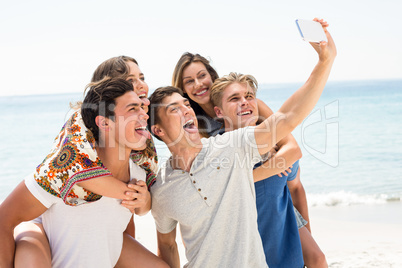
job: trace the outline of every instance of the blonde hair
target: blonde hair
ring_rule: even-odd
[[[253,76],[232,72],[228,75],[226,75],[220,78],[216,79],[211,88],[210,97],[210,99],[213,105],[221,108],[222,102],[222,97],[225,89],[232,84],[237,83],[241,84],[245,84],[253,90],[254,94],[256,94],[258,87],[258,82]]]

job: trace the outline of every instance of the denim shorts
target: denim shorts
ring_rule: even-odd
[[[293,206],[295,214],[297,225],[298,229],[302,228],[303,227],[308,223],[302,216],[297,209]]]

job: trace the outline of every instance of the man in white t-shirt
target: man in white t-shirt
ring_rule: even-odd
[[[62,199],[48,193],[35,181],[32,175],[25,178],[25,184],[31,193],[44,205],[49,208],[40,216],[40,223],[42,223],[48,239],[51,250],[51,255],[52,267],[114,267],[121,254],[123,242],[123,233],[126,229],[132,215],[130,211],[121,205],[121,200],[104,196],[97,201],[90,202],[86,204],[77,206],[70,206],[65,204]],[[132,162],[130,170],[130,179],[135,179],[145,181],[146,175],[144,170]]]
[[[132,83],[121,79],[108,79],[92,85],[86,95],[80,112],[73,116],[63,127],[60,135],[55,141],[58,146],[48,155],[43,163],[37,167],[37,171],[20,183],[0,206],[0,267],[13,267],[15,244],[13,236],[14,227],[23,221],[29,221],[42,215],[43,225],[48,237],[52,256],[51,267],[103,267],[107,268],[115,266],[121,254],[123,245],[123,234],[132,216],[131,211],[121,205],[121,199],[127,198],[127,192],[131,190],[132,199],[137,198],[138,206],[134,206],[138,215],[149,211],[151,205],[150,196],[144,181],[128,188],[127,183],[133,178],[145,177],[144,171],[134,164],[130,170],[130,154],[132,150],[143,150],[146,146],[146,140],[151,136],[145,129],[148,116],[142,108],[142,102],[134,91]],[[51,184],[56,180],[43,180],[47,178],[57,176],[57,182],[65,183],[62,188],[70,191],[74,183],[86,182],[85,188],[96,193],[105,195],[98,200],[78,206],[70,206],[65,204],[64,200],[55,194],[55,189]],[[130,258],[131,263],[143,267],[144,262],[149,267],[166,267],[165,263],[133,239],[127,241],[129,248],[134,249],[132,254],[125,254],[125,261]],[[80,147],[73,141],[80,140],[88,140],[88,136],[75,136],[73,132],[84,126],[94,134],[94,146],[99,157],[95,159],[80,151]],[[70,184],[70,169],[74,173],[76,180]],[[108,198],[104,196],[117,196],[114,198]],[[44,168],[43,172],[37,172]],[[49,181],[48,185],[43,181]]]
[[[150,97],[151,106],[149,111],[150,117],[148,125],[155,137],[166,143],[172,155],[161,168],[155,184],[151,187],[152,203],[152,212],[156,223],[159,255],[172,267],[180,267],[176,239],[176,226],[179,222],[188,262],[184,267],[267,267],[261,241],[257,227],[257,218],[253,177],[253,165],[262,160],[261,155],[268,153],[276,143],[289,133],[311,112],[319,98],[327,80],[336,54],[335,46],[328,33],[329,43],[323,42],[314,46],[319,55],[319,60],[308,81],[286,101],[279,111],[257,126],[240,129],[207,139],[201,139],[198,132],[196,117],[188,101],[179,89],[172,87],[158,88]],[[275,126],[275,132],[271,131]]]

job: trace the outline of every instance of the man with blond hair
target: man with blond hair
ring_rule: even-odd
[[[264,163],[260,163],[255,166],[260,166],[263,168],[256,168],[253,173],[256,196],[256,201],[258,217],[258,229],[262,240],[267,264],[272,268],[287,267],[296,267],[300,268],[304,267],[304,263],[302,246],[299,234],[299,228],[303,234],[308,231],[303,225],[307,222],[301,217],[299,212],[293,206],[292,198],[293,196],[307,207],[305,192],[300,190],[294,191],[292,196],[289,187],[293,189],[303,189],[301,182],[297,175],[299,167],[298,161],[289,163],[284,166],[280,158],[273,158],[277,163],[268,160],[269,166]],[[259,111],[256,98],[257,88],[257,82],[254,76],[234,73],[230,74],[221,78],[217,79],[211,89],[210,97],[213,104],[217,117],[222,119],[224,123],[225,132],[231,131],[248,126],[255,126],[259,118]],[[272,175],[271,165],[275,165],[275,169],[285,170],[288,166],[292,165],[291,172],[283,176]],[[299,159],[294,156],[289,159]],[[282,159],[284,163],[287,160]],[[314,239],[311,238],[315,245]]]
[[[323,90],[336,55],[336,48],[331,37],[327,31],[328,42],[313,45],[319,56],[319,60],[308,81],[288,99],[276,113],[257,126],[238,129],[209,139],[201,139],[198,132],[196,116],[188,101],[177,88],[171,87],[159,88],[151,95],[148,126],[156,137],[166,143],[172,155],[161,168],[156,183],[151,187],[152,203],[152,212],[156,223],[158,242],[158,254],[172,267],[180,267],[176,238],[176,227],[179,222],[188,262],[184,267],[267,267],[261,240],[258,232],[253,173],[254,165],[263,160],[262,156],[268,153],[276,143],[291,132],[313,109]],[[277,118],[283,119],[277,122]],[[276,131],[272,132],[273,127]]]

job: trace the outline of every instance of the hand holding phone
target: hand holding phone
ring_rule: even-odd
[[[301,35],[303,39],[304,40],[308,42],[320,43],[322,41],[328,41],[326,35],[322,26],[319,22],[311,20],[307,20],[297,19],[296,24]]]

